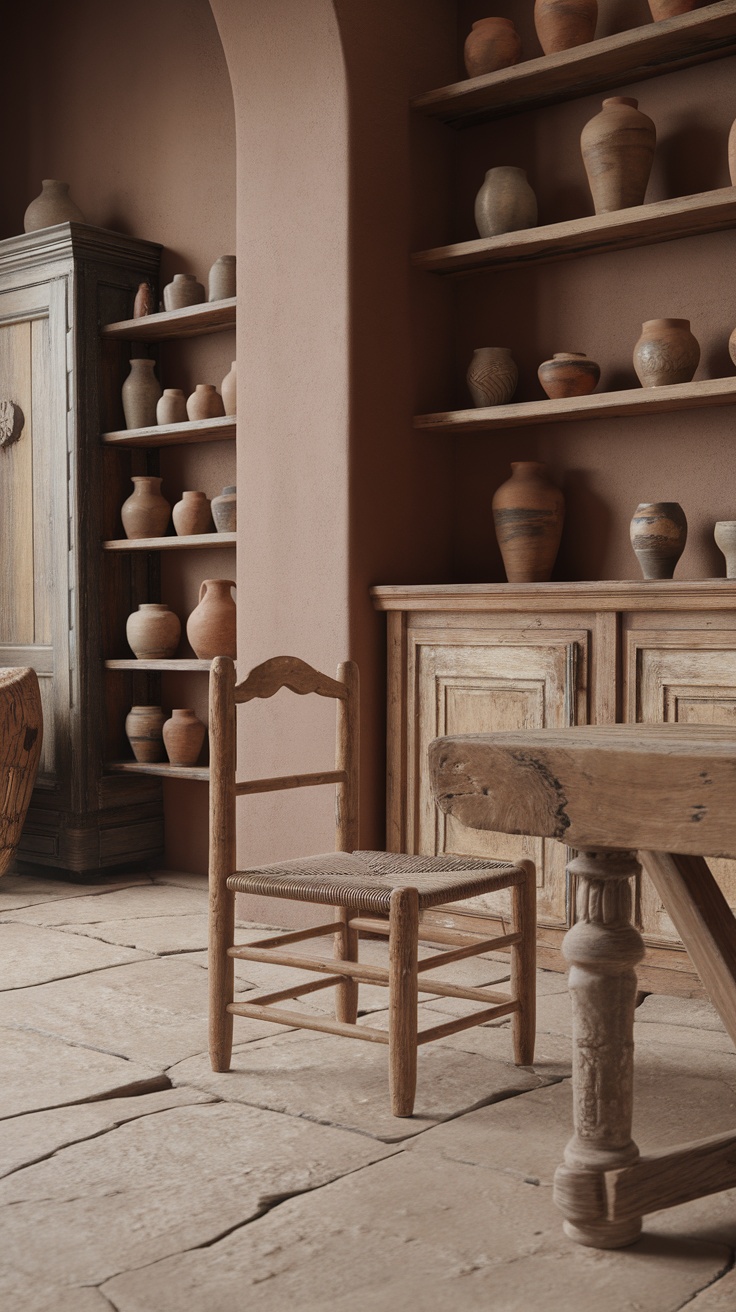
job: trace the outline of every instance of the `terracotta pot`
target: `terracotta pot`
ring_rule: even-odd
[[[644,388],[687,382],[692,379],[699,363],[700,355],[699,344],[690,330],[690,322],[685,319],[656,319],[643,322],[641,336],[635,346],[633,356],[634,368],[641,383]]]
[[[512,583],[549,581],[559,547],[564,519],[564,498],[562,492],[550,481],[543,463],[526,461],[512,463],[512,477],[494,493],[492,504],[494,522],[508,581]]]
[[[577,352],[562,352],[553,354],[553,358],[544,362],[538,367],[538,378],[549,399],[587,395],[593,392],[600,378],[600,367],[583,353]]]
[[[206,299],[204,286],[198,282],[193,274],[185,273],[179,273],[174,275],[173,281],[164,288],[163,294],[164,310],[170,311],[201,303]]]
[[[198,659],[212,659],[219,654],[236,658],[236,606],[230,590],[237,585],[232,581],[223,579],[209,579],[202,582],[199,597],[199,603],[189,617],[186,628],[188,639]]]
[[[212,530],[212,517],[210,503],[203,491],[183,491],[181,500],[174,506],[172,516],[175,530],[178,536],[186,536],[207,533]]]
[[[550,54],[570,49],[594,40],[598,11],[597,0],[535,0],[534,13],[534,22],[538,38],[545,54]]]
[[[736,578],[736,521],[720,521],[715,524],[714,537],[716,544],[725,557],[726,561],[726,577],[730,579]]]
[[[136,611],[129,616],[126,625],[126,634],[129,645],[137,658],[147,660],[172,658],[175,654],[181,637],[181,625],[177,616],[164,603],[141,603]]]
[[[163,726],[163,741],[170,764],[180,766],[195,766],[200,754],[207,728],[197,717],[192,709],[173,709],[170,717]]]
[[[24,217],[24,232],[30,232],[65,222],[85,223],[85,216],[69,195],[69,184],[60,180],[47,179],[42,181],[42,191],[27,207]]]
[[[237,387],[236,362],[232,361],[230,372],[223,379],[221,385],[221,394],[223,403],[224,411],[227,416],[235,416],[237,412]]]
[[[523,51],[521,41],[512,20],[504,18],[489,17],[473,22],[471,30],[465,42],[464,55],[465,66],[469,77],[475,77],[517,64]]]
[[[687,537],[687,520],[679,503],[643,503],[638,506],[630,525],[630,540],[645,579],[669,579],[673,577],[676,564],[683,552]]]
[[[163,725],[166,718],[161,706],[132,706],[125,720],[125,730],[136,761],[146,763],[162,762],[165,758],[164,744],[162,734]]]
[[[157,423],[157,403],[162,394],[160,385],[154,373],[155,361],[149,358],[135,358],[130,359],[130,372],[122,387],[122,401],[127,429],[135,429],[153,426]]]
[[[171,507],[160,491],[162,480],[160,476],[132,476],[134,491],[121,506],[121,518],[126,537],[130,540],[160,537],[166,533],[171,516]]]
[[[581,150],[596,213],[600,214],[640,205],[644,200],[652,165],[656,141],[656,129],[653,121],[637,109],[637,99],[615,96],[604,100],[602,111],[587,123],[581,134]]]
[[[218,258],[211,267],[209,274],[209,302],[236,296],[236,255],[223,255]]]
[[[528,180],[524,169],[510,166],[501,166],[488,170],[475,201],[475,219],[479,234],[483,237],[492,237],[506,232],[530,228],[536,225],[538,216],[537,200]]]
[[[736,187],[736,121],[734,121],[729,132],[728,145],[728,159],[731,184]]]
[[[736,329],[734,329],[729,338],[729,353],[732,361],[736,366]]]
[[[222,493],[212,500],[212,514],[217,532],[235,532],[237,526],[236,503],[236,485],[231,485],[223,488]]]
[[[134,301],[133,316],[135,318],[145,317],[156,311],[156,304],[152,286],[148,281],[142,281],[139,285]]]
[[[187,414],[186,399],[182,389],[170,389],[166,388],[156,405],[156,420],[158,425],[171,425],[187,421]]]
[[[655,21],[661,21],[682,14],[691,12],[701,7],[709,0],[648,0],[650,11]]]
[[[190,421],[201,421],[216,417],[222,417],[225,413],[222,398],[213,384],[198,384],[187,400],[186,405],[187,415]]]
[[[475,350],[466,375],[467,381],[475,406],[484,407],[505,404],[512,400],[518,381],[518,370],[509,348],[493,347],[483,347]]]

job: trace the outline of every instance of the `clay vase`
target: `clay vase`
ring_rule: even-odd
[[[132,706],[125,720],[125,731],[136,761],[144,763],[162,762],[165,758],[164,746],[162,731],[165,719],[165,714],[160,706]]]
[[[186,405],[187,416],[190,421],[202,421],[212,418],[224,416],[225,412],[222,398],[213,384],[197,384],[194,391],[187,400]]]
[[[535,0],[534,13],[534,22],[538,38],[545,55],[567,50],[594,40],[598,11],[597,0]]]
[[[26,233],[65,222],[85,223],[85,216],[69,195],[69,183],[57,180],[47,179],[42,181],[42,191],[27,207],[24,217],[24,229]]]
[[[511,463],[512,477],[497,489],[492,501],[494,523],[508,581],[512,583],[549,581],[559,547],[564,519],[564,498],[562,492],[550,481],[543,463],[526,461]]]
[[[661,21],[682,14],[690,12],[701,7],[708,0],[648,0],[650,11],[654,21]]]
[[[587,395],[593,392],[600,378],[600,366],[581,352],[562,352],[553,354],[553,358],[544,362],[538,367],[538,378],[545,392],[550,399]]]
[[[729,338],[729,353],[732,361],[736,366],[736,329],[734,329]]]
[[[177,535],[184,536],[207,533],[211,531],[212,525],[212,517],[210,503],[205,494],[200,491],[183,491],[181,500],[173,507],[172,516],[175,530]]]
[[[126,537],[132,540],[160,537],[165,534],[171,515],[171,507],[160,491],[162,480],[160,476],[132,476],[134,491],[121,506],[121,517]]]
[[[505,18],[489,17],[474,22],[464,45],[464,62],[469,77],[475,77],[517,64],[522,54],[521,40],[512,21]]]
[[[511,166],[500,166],[488,170],[475,201],[475,222],[481,237],[492,237],[507,232],[530,228],[537,224],[538,210],[536,197],[529,183],[524,169]]]
[[[236,485],[231,485],[223,488],[222,493],[212,500],[212,514],[217,532],[235,532],[237,526],[236,503]]]
[[[236,296],[236,255],[223,255],[218,258],[211,267],[209,274],[209,302]]]
[[[641,336],[635,346],[633,357],[634,367],[642,386],[646,388],[687,382],[692,379],[699,363],[700,355],[699,344],[690,330],[690,322],[685,319],[656,319],[643,322]]]
[[[130,372],[122,387],[122,402],[126,425],[129,430],[154,426],[157,421],[157,403],[163,393],[154,372],[155,360],[148,358],[135,358],[130,359]]]
[[[141,281],[137,290],[134,302],[133,315],[134,319],[148,316],[156,310],[156,305],[152,285],[147,281]]]
[[[679,503],[655,503],[643,503],[638,506],[630,525],[630,537],[632,546],[641,568],[644,579],[672,579],[676,565],[685,547],[687,536],[687,520]]]
[[[651,170],[656,142],[656,128],[651,119],[637,109],[637,100],[627,97],[615,96],[603,100],[601,112],[587,123],[581,134],[581,148],[596,215],[643,204]]]
[[[198,282],[193,274],[185,273],[174,274],[173,281],[164,288],[163,294],[164,310],[170,311],[201,303],[206,299],[204,286]]]
[[[221,393],[225,414],[228,416],[235,416],[237,412],[237,385],[236,362],[232,361],[230,372],[223,378],[221,385]]]
[[[186,398],[182,389],[167,389],[163,393],[156,406],[156,421],[158,425],[169,425],[186,422],[187,418]]]
[[[128,618],[126,625],[126,634],[128,642],[135,656],[143,660],[166,659],[174,656],[181,638],[181,625],[177,616],[164,603],[142,603]]]
[[[512,400],[518,381],[518,370],[509,348],[493,347],[483,347],[475,350],[466,375],[467,382],[475,407],[484,407],[506,404]]]
[[[192,709],[173,709],[170,717],[163,726],[163,741],[170,764],[177,766],[195,766],[200,754],[207,728],[197,717]]]
[[[715,524],[714,537],[716,544],[725,557],[726,561],[726,578],[731,579],[736,579],[736,521],[720,521]]]
[[[731,184],[736,187],[736,121],[734,121],[729,132],[728,145],[728,159]]]
[[[212,659],[219,654],[236,658],[236,606],[230,590],[237,585],[232,581],[223,579],[209,579],[203,581],[200,588],[199,603],[189,617],[186,628],[188,639],[198,659]]]

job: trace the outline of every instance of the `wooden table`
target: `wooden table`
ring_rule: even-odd
[[[631,881],[644,865],[732,1039],[736,1042],[736,921],[703,857],[736,856],[736,734],[732,729],[673,725],[622,725],[618,726],[524,731],[436,738],[430,745],[431,784],[439,807],[470,828],[554,838],[579,851],[568,867],[576,892],[576,922],[563,941],[573,1006],[574,1133],[555,1177],[555,1201],[563,1213],[565,1233],[578,1242],[600,1248],[622,1247],[635,1241],[641,1232],[642,1215],[736,1186],[736,1131],[642,1157],[631,1135],[633,1100],[633,1028],[637,987],[635,967],[644,954],[643,940],[631,921]]]

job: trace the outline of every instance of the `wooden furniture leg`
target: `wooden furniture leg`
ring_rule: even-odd
[[[227,1009],[234,999],[234,962],[228,951],[234,940],[235,896],[227,887],[226,880],[235,867],[235,723],[234,673],[216,662],[211,670],[210,685],[210,757],[211,761],[209,843],[209,943],[208,966],[210,999],[209,1014],[209,1051],[213,1072],[224,1072],[230,1069],[233,1035],[233,1016]]]
[[[350,926],[350,911],[346,908],[336,908],[335,919],[342,923],[335,936],[335,945],[334,956],[338,960],[358,962],[359,932]],[[347,977],[335,987],[335,1019],[343,1023],[356,1024],[358,1009],[358,995],[359,985],[357,980]]]
[[[514,885],[511,890],[513,930],[521,935],[520,942],[511,947],[511,994],[519,1001],[520,1009],[512,1015],[511,1025],[515,1065],[533,1065],[536,1034],[536,935],[537,918],[536,897],[536,870],[531,861],[519,861],[527,869],[527,879],[521,884]]]
[[[393,890],[390,900],[389,925],[389,1068],[392,1115],[399,1117],[411,1117],[416,1092],[417,1064],[418,937],[419,919],[418,893],[414,887]]]

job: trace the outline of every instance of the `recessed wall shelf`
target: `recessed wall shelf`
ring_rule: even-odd
[[[101,435],[102,444],[122,446],[153,447],[180,445],[203,442],[213,442],[225,440],[234,440],[236,436],[236,420],[232,415],[202,421],[188,422],[170,425],[155,425],[150,427],[106,432]]]
[[[165,778],[174,778],[207,782],[209,778],[209,767],[195,767],[176,766],[166,763],[149,763],[125,760],[107,763],[105,767],[107,771],[115,773],[133,773],[157,776]]]
[[[103,549],[109,551],[136,551],[157,550],[213,549],[236,546],[237,537],[235,532],[214,533],[134,539],[124,539],[108,540],[103,542]]]
[[[103,339],[119,339],[139,342],[180,338],[205,335],[226,331],[235,328],[237,297],[203,303],[177,310],[160,312],[139,318],[115,322],[102,326],[101,335]]]
[[[146,660],[133,658],[105,660],[104,665],[106,669],[122,671],[173,672],[208,672],[211,665],[211,660],[185,659],[172,659]]]

